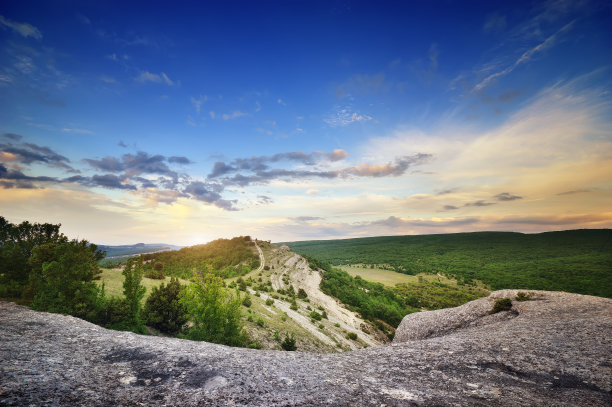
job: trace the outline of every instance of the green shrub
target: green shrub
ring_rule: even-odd
[[[506,297],[506,298],[497,299],[494,304],[492,310],[488,313],[493,314],[498,313],[498,312],[510,310],[512,307],[512,301],[511,299]]]
[[[318,321],[320,321],[322,319],[322,315],[315,311],[313,311],[310,313],[310,317],[315,320]]]
[[[297,294],[298,298],[304,299],[307,298],[307,293],[303,290],[305,289],[300,288]]]
[[[179,333],[188,320],[187,311],[184,305],[180,303],[180,295],[185,286],[180,283],[177,278],[172,277],[169,283],[165,284],[162,283],[159,287],[153,287],[151,294],[146,300],[143,311],[143,318],[146,324],[153,327],[166,334],[175,335]]]
[[[358,337],[356,333],[352,332],[348,332],[346,335],[346,338],[350,340],[357,340]]]
[[[268,298],[265,303],[268,307],[269,306],[273,305],[274,301],[272,298]]]
[[[265,321],[260,317],[258,317],[256,323],[258,326],[263,327],[265,326]]]
[[[156,279],[161,280],[165,279],[165,275],[162,270],[153,269],[145,272],[144,277],[152,279]]]
[[[294,334],[287,334],[285,338],[281,344],[281,347],[286,351],[294,351],[297,349],[296,345],[296,341],[293,335]]]
[[[242,301],[242,305],[243,305],[248,308],[252,305],[252,303],[251,299],[249,295],[246,295]]]
[[[527,301],[531,299],[531,294],[519,291],[516,295],[515,298],[516,301]]]

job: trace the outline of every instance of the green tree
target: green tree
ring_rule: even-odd
[[[8,298],[15,299],[21,297],[24,289],[28,283],[29,275],[32,268],[29,262],[34,248],[40,245],[50,243],[65,243],[69,240],[59,232],[60,225],[31,223],[25,221],[19,224],[12,224],[0,215],[0,298]]]
[[[185,337],[194,340],[204,341],[234,346],[243,346],[247,343],[248,338],[241,319],[241,300],[238,290],[234,297],[223,288],[222,280],[213,274],[209,266],[207,273],[194,272],[195,283],[190,284],[182,293],[180,300],[187,310],[190,319],[194,324]]]
[[[159,287],[153,287],[151,295],[146,300],[143,311],[143,318],[147,325],[151,326],[164,333],[175,335],[179,333],[188,320],[186,307],[179,301],[181,291],[186,287],[181,284],[177,278],[172,277],[169,283],[165,284],[162,283]]]
[[[139,332],[143,333],[144,329],[142,321],[140,317],[141,307],[141,302],[146,292],[146,288],[141,283],[143,275],[143,261],[140,256],[136,259],[132,258],[128,260],[122,274],[124,275],[123,290],[124,295],[130,311],[130,317],[133,330]]]
[[[32,299],[31,307],[37,310],[68,314],[95,322],[98,313],[102,305],[101,301],[103,295],[93,280],[97,272],[97,263],[103,256],[96,246],[86,241],[73,240],[65,243],[47,243],[36,246],[32,251],[32,257],[28,262],[31,269],[28,286],[26,290],[26,296]]]

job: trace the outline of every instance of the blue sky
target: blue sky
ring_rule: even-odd
[[[413,2],[292,1],[232,2],[101,2],[79,1],[37,2],[8,0],[0,4],[0,213],[15,223],[24,220],[61,223],[66,233],[103,243],[165,242],[185,245],[244,234],[275,241],[490,230],[538,231],[612,226],[612,142],[610,96],[612,49],[611,7],[604,1],[468,2],[463,1]]]

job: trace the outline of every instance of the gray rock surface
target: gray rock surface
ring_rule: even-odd
[[[534,292],[534,300],[514,303],[513,310],[493,315],[488,314],[495,297],[513,297],[516,291],[503,291],[457,308],[409,315],[400,326],[393,344],[339,354],[319,354],[241,349],[169,338],[151,337],[107,330],[73,317],[38,312],[10,303],[0,302],[0,405],[80,405],[293,406],[497,406],[610,406],[612,402],[612,301],[604,298],[552,292]]]

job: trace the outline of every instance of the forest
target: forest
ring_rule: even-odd
[[[481,232],[433,235],[379,237],[322,241],[283,242],[297,253],[313,257],[334,265],[346,265],[350,264],[375,265],[402,273],[415,275],[421,273],[441,274],[458,280],[460,284],[471,284],[479,280],[494,289],[513,288],[564,291],[612,298],[612,230],[575,230],[534,234],[526,234],[506,232]]]

